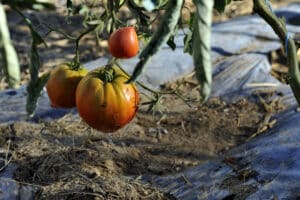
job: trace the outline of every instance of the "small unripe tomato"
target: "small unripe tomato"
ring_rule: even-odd
[[[135,27],[124,27],[116,30],[111,34],[108,41],[109,51],[111,55],[117,58],[130,58],[136,56],[139,50],[139,44],[137,34],[134,28]]]
[[[138,109],[139,99],[138,91],[134,83],[125,83],[129,78],[121,69],[116,66],[113,66],[109,69],[102,67],[98,68],[91,71],[82,79],[78,85],[76,92],[76,104],[78,112],[81,117],[87,124],[93,128],[103,132],[114,132],[127,124],[133,119]]]
[[[51,71],[50,76],[46,84],[46,88],[51,104],[52,107],[61,108],[71,108],[76,107],[75,96],[76,89],[79,82],[88,72],[89,71],[85,68],[81,67],[77,70],[72,69],[70,63],[64,63],[55,67],[53,71]]]

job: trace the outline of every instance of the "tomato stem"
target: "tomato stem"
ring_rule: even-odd
[[[272,28],[276,34],[277,34],[281,41],[283,46],[286,48],[286,55],[288,63],[289,69],[289,74],[290,80],[289,80],[291,88],[298,103],[298,107],[300,104],[300,75],[299,66],[297,58],[297,48],[296,43],[293,38],[289,37],[288,32],[285,21],[282,19],[277,17],[270,9],[266,2],[267,1],[254,0],[254,9]]]
[[[152,111],[155,112],[158,106],[159,107],[160,107],[161,101],[165,94],[166,95],[175,95],[179,98],[190,107],[192,107],[192,106],[189,101],[193,101],[193,99],[189,99],[182,96],[178,90],[178,87],[169,92],[166,92],[156,91],[150,88],[141,82],[139,81],[135,81],[137,84],[138,85],[147,91],[153,94],[153,97],[149,97],[148,95],[144,94],[146,97],[150,99],[151,100],[143,103],[141,104],[144,105],[149,105],[148,112]],[[115,65],[125,74],[129,77],[131,76],[121,67],[119,62],[118,61],[119,60],[115,60],[116,62],[113,63],[113,59],[108,63]],[[160,110],[159,112],[161,112]]]
[[[119,63],[119,59],[115,57],[111,57],[109,60],[107,65],[106,66],[106,67],[110,67],[114,65],[115,64]]]
[[[76,39],[76,37],[74,37],[61,30],[58,29],[58,28],[51,25],[50,24],[42,23],[42,24],[46,26],[49,30],[46,34],[47,35],[51,32],[53,31],[59,33],[65,37],[66,38],[70,40],[75,41]]]
[[[83,32],[76,38],[75,43],[75,55],[72,62],[72,66],[74,70],[79,70],[81,65],[80,64],[79,47],[79,43],[82,38],[87,34],[94,30],[95,30],[96,26],[92,26],[94,27],[91,27]]]
[[[141,82],[139,81],[135,81],[136,83],[144,89],[152,93],[157,97],[158,97],[160,92],[154,90],[148,87]],[[115,64],[116,64],[119,69],[129,77],[131,76],[121,67],[118,59],[116,59],[114,63]]]
[[[112,82],[114,78],[114,72],[115,74],[114,70],[110,64],[107,64],[104,69],[101,70],[99,74],[99,77],[102,81],[107,82]]]

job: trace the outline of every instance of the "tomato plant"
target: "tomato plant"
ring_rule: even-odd
[[[76,105],[80,116],[90,126],[100,131],[107,132],[113,132],[124,126],[133,119],[137,111],[139,102],[139,93],[134,83],[126,84],[125,82],[130,78],[121,69],[116,66],[111,66],[107,66],[101,67],[91,71],[82,79],[78,85],[76,92]]]
[[[50,76],[46,84],[47,93],[49,97],[51,104],[52,107],[68,108],[72,108],[76,106],[75,99],[75,94],[77,86],[79,82],[88,72],[87,68],[81,67],[78,69],[73,69],[71,63],[64,63],[59,65],[52,71],[51,72]]]
[[[112,56],[116,57],[117,58],[130,58],[136,56],[139,50],[139,44],[137,34],[134,28],[135,27],[124,27],[116,30],[110,35],[108,42],[109,46],[109,50]]]
[[[211,29],[213,8],[222,12],[229,3],[236,0],[195,0],[188,2],[194,5],[191,10],[185,3],[188,1],[182,0],[149,0],[145,1],[133,0],[99,1],[79,1],[67,0],[66,3],[68,15],[65,19],[69,19],[74,15],[82,15],[82,25],[88,30],[84,32],[77,38],[64,33],[63,34],[67,39],[76,40],[76,57],[79,58],[78,47],[78,42],[81,37],[92,30],[95,34],[98,41],[103,40],[108,40],[108,47],[111,54],[117,58],[129,58],[137,55],[139,49],[138,38],[142,38],[145,43],[145,47],[140,50],[138,61],[135,66],[132,74],[129,78],[128,83],[136,81],[138,77],[144,70],[151,58],[167,43],[173,50],[177,47],[174,41],[176,30],[183,29],[184,39],[184,51],[189,53],[193,58],[196,75],[200,86],[200,95],[203,102],[207,100],[210,94],[212,85],[211,40]],[[270,8],[269,0],[262,1],[258,0],[253,0],[254,5],[253,10],[259,14],[273,29],[280,39],[286,50],[287,54],[289,67],[290,85],[299,104],[300,104],[300,75],[296,52],[300,44],[295,42],[294,38],[289,36],[284,20],[278,18]],[[37,100],[46,81],[46,77],[38,77],[38,70],[41,65],[36,46],[44,42],[42,37],[35,31],[35,27],[28,17],[18,10],[24,2],[14,1],[1,1],[10,6],[22,16],[29,27],[32,37],[32,42],[30,54],[30,62],[29,66],[31,78],[27,88],[28,92],[27,106],[29,115],[33,113]],[[188,16],[186,20],[183,14],[184,10],[188,12]],[[49,31],[54,31],[51,27]]]

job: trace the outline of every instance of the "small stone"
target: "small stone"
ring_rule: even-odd
[[[155,134],[158,132],[157,128],[151,127],[148,129],[148,133]]]

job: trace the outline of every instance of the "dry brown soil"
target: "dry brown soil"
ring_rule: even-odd
[[[70,114],[57,120],[49,121],[40,121],[39,123],[19,122],[8,125],[4,124],[0,126],[0,147],[9,152],[8,159],[19,166],[15,176],[15,180],[24,184],[31,184],[39,189],[37,199],[173,199],[168,195],[160,192],[152,186],[139,181],[140,176],[145,174],[164,175],[175,173],[217,157],[225,151],[252,138],[273,126],[277,122],[272,117],[275,113],[282,109],[280,101],[265,101],[255,104],[244,99],[229,104],[218,99],[214,98],[204,105],[200,105],[196,99],[197,95],[194,76],[172,83],[166,84],[165,90],[169,91],[179,84],[179,91],[183,97],[191,100],[186,103],[180,98],[173,95],[165,95],[162,104],[164,113],[146,113],[147,108],[142,106],[134,120],[124,128],[114,133],[107,134],[96,131],[90,128],[76,116]],[[4,153],[1,158],[5,159]]]

